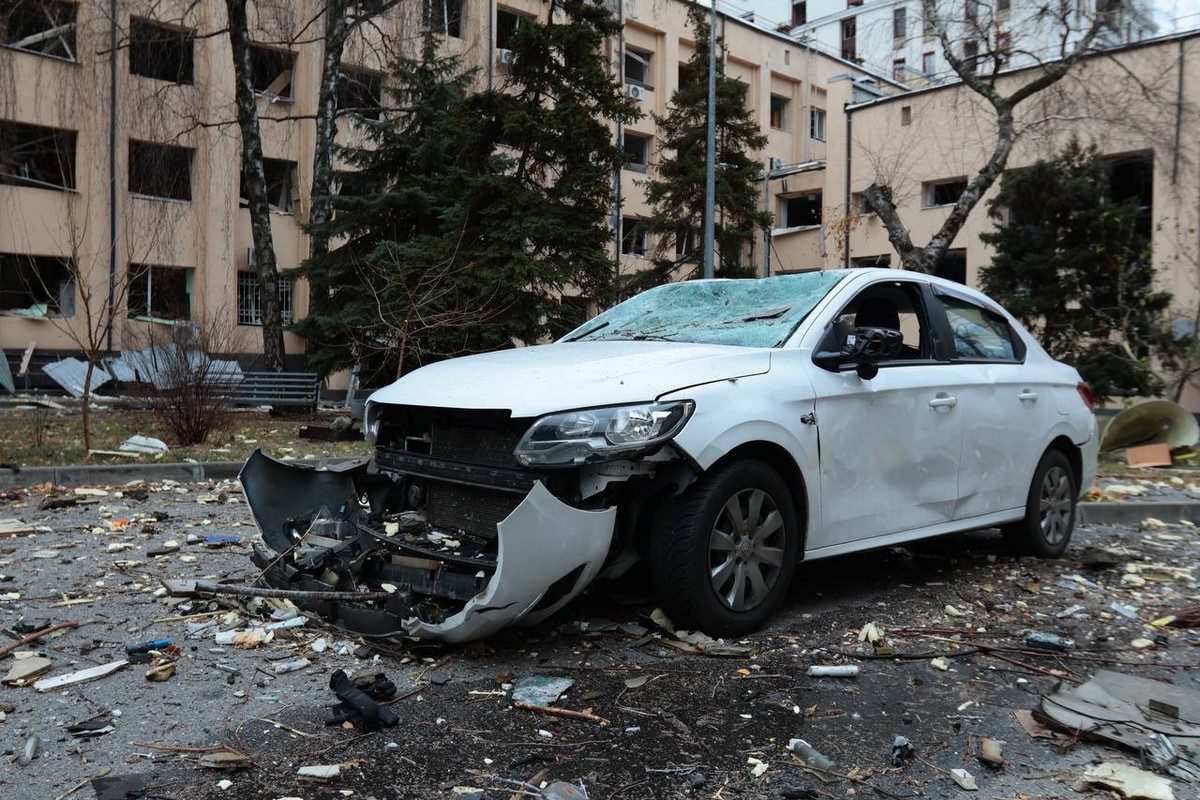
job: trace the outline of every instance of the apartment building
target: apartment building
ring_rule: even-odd
[[[158,326],[180,320],[230,327],[246,365],[262,347],[249,215],[241,196],[231,51],[224,28],[224,4],[215,0],[121,0],[114,26],[107,3],[91,0],[16,0],[0,14],[0,343],[16,372],[28,347],[35,352],[27,380],[46,385],[36,366],[79,350],[79,343],[98,336],[114,351],[144,346]],[[865,70],[813,51],[785,35],[722,14],[727,72],[748,85],[748,101],[771,142],[762,156],[774,176],[764,182],[764,203],[780,220],[772,243],[753,254],[764,268],[809,269],[822,265],[823,165],[831,113],[826,85],[836,75],[867,78]],[[302,224],[307,218],[320,61],[320,0],[260,6],[251,58],[261,126],[285,321],[305,313],[308,300],[305,284],[286,277],[309,254]],[[635,221],[647,213],[643,184],[656,171],[656,133],[652,113],[664,114],[678,78],[678,65],[694,52],[684,3],[629,0],[613,8],[623,21],[623,35],[609,43],[612,68],[647,113],[641,121],[613,134],[634,159],[622,172],[613,246],[624,270],[637,270],[650,250]],[[415,47],[418,32],[431,25],[446,34],[446,47],[481,67],[480,82],[500,86],[507,73],[506,39],[525,20],[547,18],[547,5],[536,0],[412,0],[354,36],[346,50],[341,105],[359,110],[380,107],[387,60],[400,47]],[[284,347],[293,366],[303,363],[304,342],[287,333]],[[864,97],[880,95],[878,80],[861,82]],[[354,137],[353,121],[343,121],[339,136]],[[110,302],[118,323],[103,330]]]

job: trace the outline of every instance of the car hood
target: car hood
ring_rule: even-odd
[[[368,404],[395,404],[465,409],[509,409],[514,417],[530,417],[564,410],[652,400],[664,394],[691,386],[768,372],[771,354],[769,349],[683,343],[638,341],[606,341],[557,343],[462,357],[422,367],[370,396]]]

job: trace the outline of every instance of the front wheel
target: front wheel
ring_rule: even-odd
[[[799,528],[792,496],[786,483],[771,467],[759,461],[745,460],[731,463],[703,477],[682,499],[661,511],[650,538],[649,567],[661,604],[675,623],[683,628],[697,629],[713,636],[736,636],[755,631],[763,625],[785,595],[796,565],[799,542]]]
[[[1074,472],[1065,454],[1058,449],[1051,449],[1044,454],[1035,471],[1028,494],[1025,517],[1002,528],[1006,541],[1014,552],[1046,558],[1058,557],[1066,550],[1073,528],[1078,494]]]

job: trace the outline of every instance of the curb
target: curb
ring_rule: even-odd
[[[48,482],[58,486],[118,485],[132,481],[158,481],[167,479],[182,482],[198,482],[236,478],[245,461],[219,461],[217,462],[90,465],[72,465],[22,468],[18,473],[0,467],[0,488],[25,487]],[[1130,502],[1083,502],[1077,506],[1077,521],[1083,525],[1136,525],[1151,517],[1170,523],[1184,520],[1200,524],[1200,501]]]

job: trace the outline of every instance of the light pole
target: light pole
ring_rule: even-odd
[[[717,0],[710,0],[711,11],[710,20],[708,94],[706,146],[706,179],[704,221],[704,249],[703,278],[708,279],[714,278],[714,228],[716,145],[716,100],[717,90],[716,50]]]

